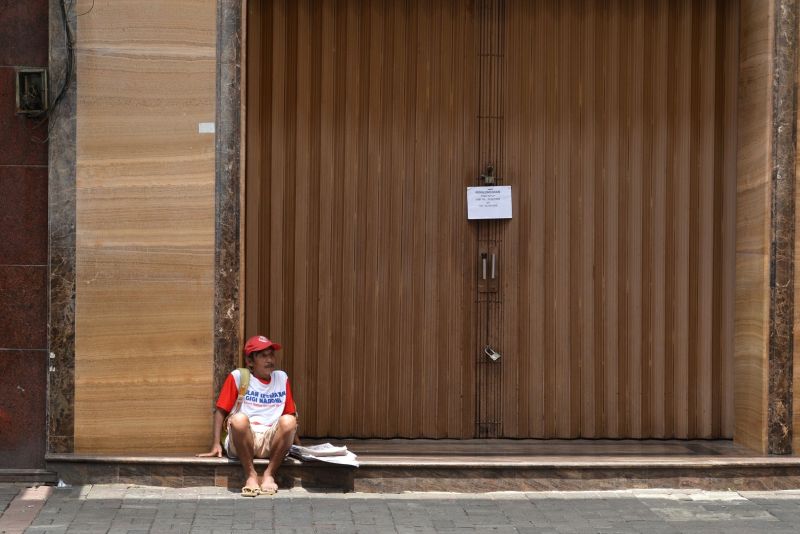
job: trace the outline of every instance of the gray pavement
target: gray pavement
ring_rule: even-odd
[[[9,504],[20,491],[21,487],[17,485],[11,484],[0,484],[0,513],[4,512],[7,508]]]
[[[317,532],[427,532],[450,533],[476,532],[529,533],[681,533],[800,532],[800,491],[758,492],[713,492],[694,490],[631,490],[623,491],[465,494],[443,493],[373,494],[312,493],[301,489],[285,490],[272,497],[244,498],[226,489],[209,487],[179,489],[118,485],[97,485],[54,490],[26,533],[194,533],[198,534],[276,532],[312,533]]]

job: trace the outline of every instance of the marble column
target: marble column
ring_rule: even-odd
[[[74,406],[75,324],[76,162],[76,72],[72,45],[75,41],[76,28],[74,8],[69,2],[64,13],[61,0],[50,0],[50,51],[49,66],[51,91],[63,92],[50,112],[48,199],[49,229],[49,318],[48,341],[50,353],[50,366],[48,390],[48,452],[72,452],[74,448]],[[65,15],[70,25],[70,36],[66,32]]]
[[[772,145],[770,255],[770,288],[768,382],[768,415],[767,420],[768,452],[772,454],[792,454],[792,427],[794,295],[795,197],[795,168],[797,145],[797,15],[797,0],[777,0],[775,6],[772,70]]]
[[[736,442],[763,453],[792,454],[794,310],[795,191],[795,168],[797,145],[797,0],[741,0],[739,71],[736,240],[736,310],[734,347]]]
[[[231,369],[237,365],[241,334],[240,305],[241,261],[240,222],[241,126],[241,116],[242,0],[219,0],[217,4],[217,42],[216,183],[215,287],[214,306],[214,388],[218,391]]]
[[[67,13],[71,35],[67,36],[63,22],[62,3],[58,0],[50,0],[50,73],[52,90],[56,91],[67,81],[58,105],[51,111],[51,130],[49,138],[49,266],[50,276],[49,299],[49,329],[50,365],[48,403],[48,452],[61,453],[74,451],[75,289],[76,196],[76,77],[71,43],[75,43],[77,28],[74,9]],[[216,207],[215,297],[214,306],[214,383],[216,392],[229,371],[238,361],[240,337],[240,189],[241,97],[242,0],[218,0],[217,12]]]

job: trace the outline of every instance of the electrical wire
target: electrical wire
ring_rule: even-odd
[[[36,130],[45,123],[64,98],[71,83],[75,68],[75,37],[70,26],[68,14],[72,9],[74,4],[74,0],[60,0],[58,4],[61,12],[61,24],[63,28],[64,40],[64,49],[66,53],[66,57],[64,63],[64,75],[58,93],[52,100],[45,110],[28,115],[31,119],[42,118],[32,129]],[[32,141],[41,144],[46,143],[50,138],[50,133],[53,127],[53,123],[51,120],[47,126],[47,137],[40,139],[33,137]],[[94,0],[92,0],[92,4],[90,8],[84,12],[76,16],[76,18],[85,15],[94,9]]]
[[[62,21],[64,32],[66,56],[64,78],[62,82],[61,87],[57,95],[48,109],[55,109],[61,101],[66,93],[69,87],[73,73],[75,60],[74,43],[74,39],[68,19],[67,13],[72,7],[72,1],[68,9],[67,4],[67,0],[61,0],[59,3],[62,17]]]
[[[68,13],[72,10],[74,4],[74,0],[60,0],[59,4],[66,56],[64,63],[64,74],[58,92],[46,109],[38,113],[29,115],[30,118],[37,118],[44,117],[41,121],[34,125],[32,129],[36,129],[46,122],[52,113],[58,106],[66,95],[71,83],[74,72],[75,63],[74,36],[72,29],[69,23]],[[44,139],[38,139],[34,138],[33,141],[40,143],[46,143],[53,128],[52,120],[48,125],[48,136]],[[81,16],[89,13],[94,7],[94,0],[93,0],[92,5],[87,11],[77,16]]]

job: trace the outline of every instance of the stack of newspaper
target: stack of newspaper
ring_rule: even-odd
[[[292,445],[289,451],[289,456],[304,461],[319,461],[343,465],[359,466],[356,455],[348,450],[346,446],[335,446],[329,443],[317,444],[319,445],[302,446]]]

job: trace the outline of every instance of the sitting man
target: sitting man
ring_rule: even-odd
[[[238,369],[230,373],[220,392],[214,416],[214,441],[210,452],[197,455],[205,457],[222,457],[221,430],[224,422],[227,426],[228,434],[224,441],[224,448],[228,456],[240,460],[246,479],[241,495],[253,497],[264,494],[271,495],[278,490],[275,475],[294,439],[297,426],[295,405],[292,396],[287,373],[276,369],[277,355],[282,346],[262,336],[253,336],[246,342],[244,349],[245,360],[251,374],[245,395],[239,400],[239,392],[242,376]],[[253,462],[254,458],[269,458],[269,463],[260,482]]]

